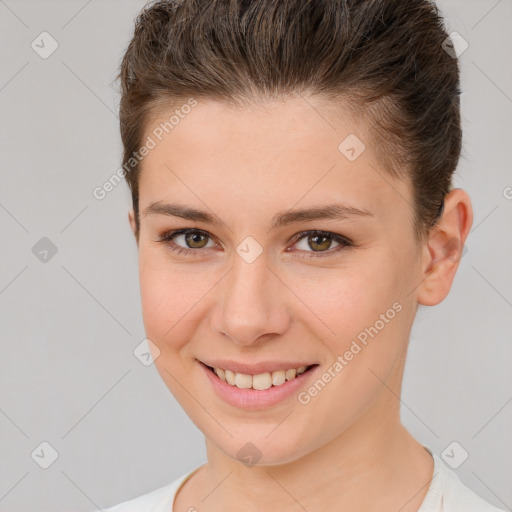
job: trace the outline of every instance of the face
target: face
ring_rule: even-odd
[[[408,183],[390,178],[380,167],[371,145],[349,114],[333,116],[319,99],[290,98],[285,101],[235,109],[213,101],[201,101],[143,158],[139,183],[140,199],[139,267],[143,317],[147,336],[154,345],[155,365],[170,391],[209,441],[233,459],[239,459],[245,450],[254,450],[262,465],[289,462],[313,452],[353,427],[360,433],[398,416],[398,401],[389,388],[398,394],[409,335],[416,310],[422,248],[412,236],[412,192]],[[314,365],[300,376],[265,390],[244,389],[224,383],[202,363],[251,375],[268,373],[279,384],[283,370]],[[262,387],[268,386],[268,375],[251,381]],[[150,125],[146,135],[170,114],[166,113]],[[235,375],[237,384],[247,386],[247,377]]]

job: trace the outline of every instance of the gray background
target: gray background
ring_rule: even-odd
[[[1,73],[0,78],[0,173],[0,303],[1,327],[0,380],[0,510],[89,511],[107,507],[165,484],[206,461],[203,437],[167,390],[153,366],[144,366],[132,353],[145,337],[140,310],[136,246],[126,219],[131,200],[125,182],[120,184],[101,201],[93,198],[92,189],[103,184],[120,167],[121,151],[117,117],[118,95],[111,85],[143,1],[56,1],[0,0]],[[470,45],[461,56],[464,151],[454,182],[472,196],[475,220],[450,296],[438,306],[420,309],[412,334],[402,399],[403,422],[413,435],[440,455],[455,440],[470,456],[455,472],[471,488],[499,508],[512,508],[512,387],[511,383],[512,349],[512,237],[512,188],[512,139],[511,0],[445,0],[438,3],[446,17],[448,32],[458,31]],[[45,60],[30,45],[42,31],[48,31],[60,46]],[[33,254],[45,236],[57,247],[56,255]],[[45,440],[59,455],[46,470],[38,465],[49,461],[51,449],[39,446]]]

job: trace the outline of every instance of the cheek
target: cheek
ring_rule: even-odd
[[[181,328],[179,318],[185,318],[192,305],[193,297],[197,291],[195,280],[184,278],[177,268],[168,262],[157,251],[141,250],[139,254],[139,276],[142,311],[143,318],[147,336],[158,345],[164,345],[174,338],[173,333]]]
[[[294,291],[304,303],[310,306],[312,311],[316,313],[324,325],[325,332],[336,338],[344,339],[356,335],[358,331],[376,322],[381,314],[392,308],[394,302],[403,302],[404,281],[400,276],[401,272],[393,267],[389,263],[382,263],[385,258],[361,259],[356,264],[342,268],[319,272],[313,277],[309,275],[298,280]]]
[[[325,362],[324,374],[318,378],[327,384],[313,383],[312,388],[305,390],[301,403],[310,403],[318,414],[310,415],[310,420],[321,430],[326,417],[333,417],[332,436],[341,428],[346,428],[360,415],[379,399],[384,388],[382,382],[387,382],[391,386],[407,345],[409,324],[413,314],[409,303],[405,303],[400,291],[402,284],[398,271],[383,272],[382,266],[368,265],[355,272],[342,272],[337,279],[333,278],[334,272],[329,279],[315,280],[315,287],[306,292],[305,287],[301,297],[328,327],[317,333],[330,356]],[[320,293],[321,289],[329,292]]]
[[[362,390],[370,375],[369,368],[373,369],[377,375],[386,375],[395,364],[406,346],[408,331],[413,313],[409,295],[407,303],[404,291],[407,287],[399,265],[393,264],[394,258],[384,253],[373,259],[360,260],[356,266],[317,275],[314,280],[305,278],[299,285],[301,300],[317,314],[314,331],[327,349],[333,364],[340,355],[343,359],[343,376],[340,380],[360,381],[355,388]],[[306,321],[306,326],[311,328],[312,324]],[[306,318],[313,318],[309,312]]]
[[[199,273],[193,269],[193,265],[180,265],[170,261],[161,249],[142,248],[139,252],[139,277],[143,320],[146,334],[162,351],[175,352],[186,346],[188,340],[192,338],[199,321],[200,316],[205,314],[203,310],[205,303],[204,298],[212,288],[218,278],[213,272],[203,272]]]

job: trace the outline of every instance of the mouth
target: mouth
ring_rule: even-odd
[[[302,376],[310,372],[319,365],[315,363],[310,365],[265,372],[256,374],[239,373],[231,370],[218,367],[213,367],[199,361],[201,365],[214,375],[216,379],[225,383],[234,388],[262,391],[282,386],[288,382],[298,379],[302,380]]]

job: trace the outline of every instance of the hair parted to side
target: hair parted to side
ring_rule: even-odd
[[[386,173],[411,182],[414,200],[413,228],[417,240],[421,242],[438,219],[461,153],[462,140],[458,61],[441,47],[447,36],[437,5],[428,0],[159,0],[147,4],[136,19],[134,34],[123,57],[118,76],[121,84],[120,127],[124,150],[123,165],[131,192],[138,233],[140,227],[138,186],[140,165],[132,156],[141,147],[146,130],[155,117],[190,99],[209,99],[240,106],[261,100],[282,99],[300,94],[316,95],[329,101],[335,113],[338,105],[350,112],[370,130],[365,135]]]

